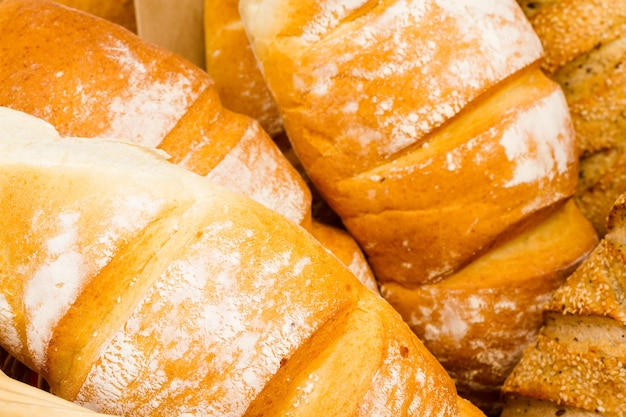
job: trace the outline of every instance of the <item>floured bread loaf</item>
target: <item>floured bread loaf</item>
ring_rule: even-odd
[[[361,284],[353,274],[304,229],[241,194],[229,190],[165,160],[162,152],[118,142],[62,138],[50,127],[28,115],[4,108],[0,110],[0,229],[1,269],[10,273],[0,275],[0,342],[10,353],[46,377],[54,393],[93,410],[127,416],[182,415],[254,416],[259,415],[320,416],[324,415],[395,416],[481,416],[475,407],[458,397],[452,380],[388,303]]]
[[[283,190],[282,196],[261,201],[296,222],[305,222],[310,197],[301,180],[288,163],[272,154],[273,144],[251,119],[224,110],[213,88],[213,82],[205,72],[172,53],[144,41],[111,23],[47,1],[7,0],[2,3],[0,11],[1,42],[3,46],[0,103],[44,119],[56,127],[63,135],[89,137],[114,137],[148,146],[165,148],[174,158],[185,159],[185,165],[205,175],[216,168],[231,152],[236,155],[253,145],[262,156],[267,152],[268,163],[248,166],[242,160],[240,170],[255,170],[252,194],[272,196],[271,189]],[[196,131],[187,130],[177,135],[176,125],[191,125]]]
[[[343,1],[241,0],[240,15],[267,82],[279,106],[287,134],[308,175],[366,253],[384,294],[456,380],[460,391],[488,409],[496,406],[501,384],[519,358],[523,347],[532,341],[541,323],[540,310],[555,288],[598,242],[592,226],[569,201],[576,190],[578,161],[571,120],[561,88],[541,72],[542,45],[515,1],[461,1],[433,0]]]
[[[166,150],[175,162],[230,188],[241,192],[309,229],[313,229],[311,215],[311,192],[301,177],[271,139],[253,119],[227,110],[221,104],[212,80],[207,73],[177,55],[140,39],[135,35],[112,23],[45,0],[5,0],[0,5],[0,104],[40,117],[55,126],[62,135],[95,138],[111,137]],[[347,239],[341,230],[334,234],[326,233],[325,247],[342,254],[348,251],[361,260],[353,264],[360,278],[374,288],[374,278],[357,244]]]
[[[550,1],[519,1],[542,42],[547,53],[542,68],[562,86],[570,108],[581,158],[580,173],[581,180],[576,195],[576,200],[583,213],[589,218],[600,235],[605,233],[606,216],[615,201],[626,189],[626,151],[624,143],[626,132],[626,119],[624,111],[626,103],[626,3],[621,1],[599,0],[554,0]]]
[[[626,310],[624,306],[626,275],[626,195],[622,195],[609,213],[606,236],[587,259],[555,293],[545,310],[545,323],[536,342],[527,348],[521,360],[507,380],[503,389],[506,402],[502,417],[571,415],[578,416],[626,416]]]

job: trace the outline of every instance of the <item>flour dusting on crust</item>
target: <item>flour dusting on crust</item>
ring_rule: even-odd
[[[567,110],[567,106],[560,90],[555,90],[553,94],[539,101],[528,112],[520,112],[516,123],[503,133],[500,142],[505,151],[508,158],[515,166],[512,178],[504,184],[504,187],[512,187],[525,183],[530,183],[548,179],[552,180],[557,176],[566,173],[576,158],[571,140],[574,136],[570,119]]]
[[[156,409],[165,414],[177,414],[240,416],[279,367],[282,359],[289,356],[311,332],[310,309],[300,305],[311,300],[303,300],[302,286],[292,287],[290,282],[312,263],[308,257],[297,258],[291,249],[265,251],[259,255],[251,255],[247,247],[258,239],[267,239],[230,221],[220,221],[205,227],[199,240],[192,244],[174,261],[136,308],[127,322],[103,349],[76,400],[89,408],[121,414],[131,411],[136,415],[153,415]],[[166,371],[171,367],[176,367],[181,378],[173,379]],[[185,404],[178,404],[170,398],[186,396]],[[329,300],[319,300],[319,308],[324,309]],[[247,271],[252,264],[256,273],[252,278]],[[146,345],[146,339],[154,342]]]
[[[35,364],[42,370],[46,356],[46,350],[52,336],[53,329],[61,318],[73,303],[86,278],[85,273],[83,255],[77,251],[78,230],[76,224],[80,216],[78,212],[60,213],[57,219],[57,232],[48,239],[44,248],[47,253],[47,258],[34,273],[27,282],[24,293],[24,304],[27,321],[27,327],[26,332],[29,350]],[[47,218],[42,212],[34,220],[33,230],[41,227],[36,224],[38,220]]]
[[[287,174],[291,171],[284,169],[286,165],[281,165],[284,158],[270,143],[259,140],[259,125],[253,122],[238,143],[206,177],[228,188],[241,192],[254,200],[279,213],[298,224],[302,221],[307,210],[308,201],[302,188]]]
[[[121,40],[110,37],[101,45],[108,53],[110,59],[119,63],[121,68],[118,76],[126,78],[128,86],[112,99],[109,105],[109,113],[110,127],[99,137],[113,137],[155,148],[184,114],[198,95],[192,89],[192,78],[191,73],[179,72],[171,72],[166,81],[154,80],[154,70],[147,65]],[[89,97],[88,100],[97,100],[97,97]]]
[[[337,119],[338,128],[343,131],[332,140],[360,142],[362,136],[350,134],[370,128],[374,129],[382,136],[375,141],[367,140],[359,145],[363,148],[375,148],[380,156],[389,156],[418,142],[427,134],[458,113],[469,103],[492,86],[540,58],[543,53],[540,41],[514,2],[499,2],[491,0],[469,1],[432,0],[428,1],[397,0],[344,23],[349,30],[335,29],[342,17],[361,6],[363,2],[326,2],[304,31],[301,41],[315,45],[314,51],[304,46],[307,64],[294,76],[294,88],[311,97],[311,108],[329,108],[328,115]],[[367,119],[360,118],[359,109],[367,115]]]
[[[3,346],[5,348],[11,353],[16,354],[21,351],[23,345],[15,323],[15,314],[13,309],[6,297],[5,294],[0,293],[0,330],[0,335],[2,336]]]

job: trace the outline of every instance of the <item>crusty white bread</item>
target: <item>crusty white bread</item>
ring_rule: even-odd
[[[62,135],[93,138],[112,137],[165,150],[172,156],[173,161],[230,188],[241,192],[313,231],[311,215],[311,193],[303,179],[270,138],[253,119],[226,109],[222,106],[213,82],[207,73],[174,53],[142,40],[122,27],[91,15],[44,0],[5,0],[0,5],[0,104],[40,117],[55,126]],[[352,254],[349,261],[358,277],[374,288],[374,278],[358,245],[341,230],[320,235],[325,246],[345,259],[345,252]]]
[[[609,215],[607,226],[608,233],[589,257],[555,292],[545,310],[545,323],[536,342],[527,348],[521,360],[504,384],[503,393],[506,402],[502,417],[523,415],[538,416],[569,415],[622,417],[626,415],[626,312],[624,306],[624,287],[626,283],[626,193],[616,201]]]
[[[600,236],[605,234],[606,216],[615,201],[626,188],[626,153],[624,147],[624,138],[626,134],[626,117],[624,111],[626,104],[626,4],[622,1],[600,0],[564,0],[536,1],[518,0],[522,6],[543,44],[547,56],[541,66],[562,87],[569,105],[576,134],[576,141],[581,156],[580,173],[581,180],[576,195],[576,201],[583,212],[594,225]]]
[[[0,342],[9,352],[46,378],[55,394],[97,411],[128,416],[181,415],[250,416],[254,415],[333,416],[480,416],[479,410],[457,396],[453,381],[388,303],[361,284],[352,273],[304,229],[258,203],[165,160],[163,152],[115,141],[62,138],[48,125],[24,113],[0,108],[0,229],[1,269],[9,273],[0,275]]]
[[[497,414],[501,385],[520,358],[525,347],[533,343],[542,322],[541,308],[546,304],[553,291],[559,286],[578,264],[566,261],[589,251],[595,241],[589,239],[591,227],[571,200],[547,221],[523,233],[500,247],[493,250],[443,281],[410,289],[395,283],[383,285],[383,295],[397,309],[454,378],[462,383],[460,390],[471,397],[491,414]],[[417,308],[420,314],[414,314]]]
[[[541,305],[567,272],[579,263],[597,242],[593,228],[574,206],[565,204],[576,191],[578,160],[571,121],[561,88],[539,70],[543,52],[540,42],[516,1],[349,1],[241,0],[240,15],[263,74],[278,104],[287,134],[309,177],[362,247],[386,297],[401,313],[436,356],[444,358],[460,389],[473,400],[487,392],[486,408],[495,404],[501,383],[521,354],[520,344],[528,343],[539,329]],[[554,223],[566,224],[569,219],[568,231],[577,241],[562,240]],[[509,264],[499,258],[511,245],[520,250]],[[540,253],[532,245],[513,243],[517,239],[545,241]],[[543,268],[516,269],[520,258]],[[501,293],[507,293],[506,303],[492,302]],[[482,349],[483,355],[467,356]],[[480,292],[490,294],[485,302]]]
[[[55,126],[62,135],[88,137],[114,137],[149,146],[160,146],[186,166],[204,175],[213,170],[232,153],[231,160],[242,160],[236,157],[251,147],[269,159],[267,163],[247,166],[243,160],[238,171],[252,171],[257,182],[249,184],[251,195],[271,197],[273,188],[283,190],[282,195],[261,202],[296,222],[306,221],[310,196],[298,175],[287,162],[272,153],[274,145],[251,119],[228,111],[222,107],[210,77],[203,71],[177,55],[140,39],[135,35],[112,23],[48,1],[6,0],[0,5],[0,27],[3,50],[0,79],[1,85],[0,104],[40,117]]]

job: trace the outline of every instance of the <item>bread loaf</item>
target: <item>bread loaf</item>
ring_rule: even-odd
[[[318,192],[314,184],[309,181],[306,172],[295,154],[284,132],[279,110],[261,72],[247,37],[238,12],[238,1],[230,0],[204,0],[204,25],[206,64],[207,71],[214,81],[216,89],[224,106],[233,111],[247,115],[257,120],[270,135],[285,155],[304,178],[312,192],[312,218],[318,222],[313,231],[321,229],[329,225],[343,229],[341,221]]]
[[[55,394],[96,411],[131,416],[176,415],[251,416],[255,415],[480,416],[480,412],[457,396],[452,380],[386,301],[363,286],[352,273],[301,227],[243,195],[231,191],[165,160],[164,153],[120,142],[61,138],[50,125],[27,114],[4,108],[0,110],[0,214],[2,271],[9,272],[0,276],[0,342],[9,352],[45,377]]]
[[[42,118],[55,126],[62,135],[95,138],[111,137],[165,150],[172,156],[173,161],[232,189],[240,191],[312,231],[311,206],[311,193],[304,181],[270,138],[253,119],[227,110],[222,106],[212,80],[206,72],[171,52],[142,40],[127,30],[102,19],[44,0],[5,0],[0,5],[0,104]],[[344,258],[346,252],[351,252],[350,264],[362,280],[375,288],[374,278],[356,242],[346,237],[342,230],[326,233],[324,245]]]
[[[261,149],[261,156],[274,146],[252,120],[225,110],[221,105],[213,87],[213,82],[205,72],[170,52],[146,42],[110,22],[46,1],[23,1],[7,0],[2,3],[0,11],[1,42],[3,46],[0,103],[44,119],[56,127],[62,135],[89,137],[114,137],[149,146],[161,146],[178,159],[185,160],[185,165],[205,175],[216,168],[231,152],[237,155],[252,145]],[[303,222],[308,214],[308,195],[301,180],[289,164],[268,154],[272,163],[251,165],[247,170],[258,170],[253,177],[258,179],[250,193],[273,195],[267,188],[282,190],[285,194],[275,199],[269,198],[262,202],[296,222]]]
[[[204,23],[206,66],[207,71],[215,81],[217,89],[224,106],[229,109],[239,113],[245,114],[259,121],[265,130],[273,137],[280,135],[283,131],[281,118],[275,101],[266,84],[248,40],[239,15],[237,0],[204,0]]]
[[[525,1],[519,0],[543,45],[547,55],[541,68],[561,85],[570,108],[581,160],[580,169],[580,181],[576,194],[576,200],[583,213],[589,218],[600,235],[605,233],[606,216],[615,201],[626,189],[626,155],[624,147],[624,138],[626,134],[626,119],[624,113],[626,102],[626,2],[605,0],[577,0]]]
[[[626,283],[626,260],[625,256],[626,234],[626,195],[621,195],[610,212],[607,229],[608,233],[589,257],[554,294],[550,302],[545,309],[545,323],[536,342],[527,348],[521,360],[504,384],[503,391],[506,401],[503,417],[526,415],[538,416],[569,415],[626,416],[626,410],[626,312],[624,305],[624,287]]]
[[[598,242],[594,229],[569,200],[576,190],[578,161],[571,121],[561,88],[539,70],[543,53],[539,39],[515,1],[449,1],[437,0],[341,1],[242,0],[239,7],[241,19],[270,90],[276,98],[287,134],[308,175],[366,253],[384,294],[456,380],[459,391],[487,409],[496,410],[500,386],[541,325],[541,308],[555,288]]]

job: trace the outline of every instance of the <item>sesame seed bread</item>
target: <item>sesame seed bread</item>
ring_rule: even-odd
[[[266,80],[277,101],[289,139],[309,177],[364,250],[385,297],[398,310],[435,355],[444,360],[461,393],[484,409],[497,410],[500,385],[541,325],[541,308],[552,291],[598,242],[594,230],[575,205],[567,204],[577,188],[578,157],[571,118],[561,88],[540,70],[543,51],[539,40],[516,1],[306,0],[240,0],[240,16]],[[568,224],[567,233],[577,241],[562,240],[554,224]],[[541,252],[528,243],[513,243],[515,239],[542,240]],[[537,262],[538,268],[521,268],[515,259]],[[511,255],[509,264],[500,258],[510,254],[509,246],[519,248],[519,258]]]
[[[626,5],[623,1],[599,0],[553,0],[549,1],[519,1],[543,44],[546,54],[541,68],[562,86],[570,111],[576,135],[576,141],[580,157],[580,183],[575,196],[577,203],[585,215],[592,223],[600,236],[604,235],[606,216],[615,201],[626,188],[624,136],[626,138],[626,120],[624,110],[626,105]]]
[[[56,395],[98,412],[132,416],[235,416],[272,415],[313,416],[481,416],[477,409],[458,397],[451,378],[390,305],[358,281],[352,273],[304,229],[240,193],[234,192],[168,161],[162,151],[115,141],[65,138],[46,128],[25,134],[31,115],[0,107],[0,230],[1,269],[0,288],[0,342],[11,354],[45,377]]]
[[[545,323],[536,342],[524,352],[522,359],[504,384],[503,393],[506,402],[502,417],[523,415],[538,416],[559,415],[596,415],[620,417],[626,415],[626,313],[624,306],[624,287],[626,283],[626,226],[624,222],[626,213],[626,195],[622,195],[615,204],[609,214],[608,233],[593,252],[554,294],[545,309]]]

